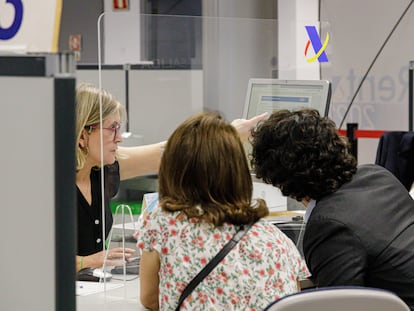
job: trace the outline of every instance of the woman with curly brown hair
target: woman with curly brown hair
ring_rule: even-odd
[[[236,129],[216,114],[204,113],[190,118],[179,126],[169,139],[164,150],[159,171],[159,186],[160,208],[148,215],[144,220],[142,229],[137,233],[138,247],[142,250],[140,270],[141,300],[143,305],[154,310],[173,310],[177,307],[180,295],[184,288],[197,274],[222,248],[232,237],[241,225],[254,224],[242,239],[194,290],[181,305],[183,310],[262,310],[272,301],[284,295],[298,291],[298,278],[306,278],[308,271],[298,251],[292,241],[273,225],[262,219],[268,214],[268,209],[263,199],[252,200],[252,180],[243,146]]]
[[[258,126],[252,136],[252,163],[257,177],[281,189],[282,193],[304,203],[307,207],[305,218],[306,226],[303,243],[303,251],[314,282],[318,286],[347,285],[356,285],[383,288],[396,292],[413,310],[414,306],[414,202],[405,188],[390,172],[381,167],[369,164],[357,166],[355,158],[350,154],[346,139],[338,135],[334,122],[328,118],[320,116],[316,110],[305,109],[291,112],[287,110],[276,111],[265,121]]]

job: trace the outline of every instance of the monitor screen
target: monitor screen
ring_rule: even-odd
[[[271,113],[274,110],[286,109],[293,110],[303,108],[312,108],[317,109],[322,116],[327,116],[329,107],[331,91],[331,82],[324,80],[291,80],[269,79],[250,79],[248,85],[243,118],[250,118],[265,112]]]

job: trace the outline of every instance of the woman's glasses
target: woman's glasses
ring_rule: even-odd
[[[114,132],[113,133],[113,139],[114,141],[119,134],[120,137],[120,130],[121,126],[119,123],[115,123],[110,127],[102,127],[102,129],[103,129]],[[93,129],[101,129],[100,125],[88,125],[90,126],[85,126],[85,130],[86,128],[90,134],[92,130]]]

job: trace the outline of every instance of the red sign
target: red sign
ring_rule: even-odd
[[[113,10],[128,10],[129,8],[129,0],[113,0]]]
[[[75,35],[70,35],[69,40],[69,47],[71,51],[80,51],[81,49],[81,35],[79,34]]]

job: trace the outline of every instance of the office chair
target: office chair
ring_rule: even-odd
[[[409,307],[395,294],[385,290],[373,288],[348,286],[342,287],[325,287],[307,290],[286,296],[280,299],[275,301],[266,307],[263,311],[295,311],[299,310],[314,311],[350,311],[410,311]]]

